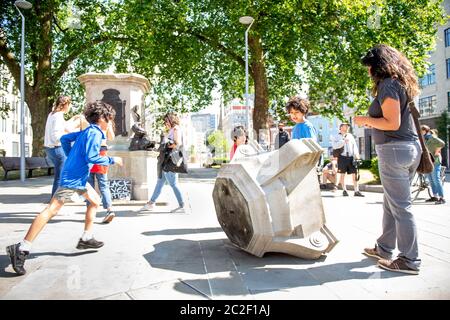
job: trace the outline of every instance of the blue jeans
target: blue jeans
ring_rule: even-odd
[[[93,173],[91,172],[88,178],[87,182],[95,189],[95,179],[96,179],[98,183],[102,201],[103,206],[104,210],[112,207],[112,200],[110,191],[109,186],[109,181],[106,174],[97,173]],[[88,205],[89,205],[89,201],[86,201]]]
[[[420,161],[421,147],[417,141],[404,141],[400,142],[392,142],[379,145],[375,145],[378,158],[381,182],[384,190],[382,234],[377,240],[377,244],[379,248],[385,256],[391,256],[397,244],[399,252],[398,257],[404,261],[411,268],[417,270],[419,269],[421,261],[418,257],[418,245],[417,230],[413,214],[411,209],[412,205],[410,189],[410,185],[416,170]]]
[[[427,177],[430,182],[432,190],[434,196],[437,196],[443,198],[444,196],[443,191],[443,187],[442,182],[440,177],[441,165],[442,164],[436,164],[435,162],[434,167],[434,171],[429,174],[427,174]]]
[[[173,172],[170,172],[162,171],[162,178],[158,179],[152,196],[150,200],[153,203],[155,203],[160,194],[163,187],[166,182],[167,181],[172,188],[177,199],[179,206],[182,207],[184,206],[184,202],[182,196],[182,195],[177,185],[177,178],[178,174]]]
[[[54,194],[59,186],[60,182],[61,172],[64,165],[65,159],[66,161],[66,156],[62,147],[58,146],[59,147],[50,148],[46,147],[45,149],[47,156],[52,162],[54,165],[54,179],[51,196],[53,197]]]

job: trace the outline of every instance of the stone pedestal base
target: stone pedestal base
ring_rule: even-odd
[[[320,145],[310,139],[295,140],[286,143],[281,149],[271,152],[260,152],[250,144],[238,147],[231,163],[222,166],[218,174],[213,192],[213,197],[218,220],[231,242],[240,248],[261,258],[266,252],[282,252],[306,259],[317,259],[332,249],[337,241],[325,224],[325,216],[317,176],[316,167],[322,152]]]
[[[157,179],[157,159],[158,153],[151,151],[138,151],[116,150],[108,150],[108,155],[112,157],[117,156],[123,158],[123,166],[114,165],[110,166],[108,176],[109,180],[116,179],[130,179],[132,182],[132,200],[149,200]]]

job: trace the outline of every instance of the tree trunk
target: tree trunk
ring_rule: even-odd
[[[51,108],[48,95],[36,88],[31,92],[27,96],[26,101],[30,111],[31,115],[31,123],[33,135],[33,140],[32,145],[33,149],[32,154],[34,156],[45,156],[44,145],[44,140],[46,120]]]
[[[253,123],[254,136],[259,142],[260,136],[259,134],[261,129],[268,129],[268,115],[269,99],[268,84],[266,74],[266,70],[264,62],[263,51],[261,44],[261,40],[259,36],[249,37],[249,45],[252,54],[251,67],[251,75],[254,81],[254,100]]]

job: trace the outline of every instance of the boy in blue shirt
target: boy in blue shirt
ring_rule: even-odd
[[[315,129],[311,123],[306,118],[309,108],[309,101],[296,96],[290,98],[286,105],[286,109],[289,114],[291,118],[296,124],[292,130],[292,139],[311,138],[317,142],[317,134]]]
[[[14,271],[20,275],[25,274],[24,264],[31,248],[32,242],[37,236],[50,219],[56,215],[67,200],[75,193],[86,198],[90,203],[86,211],[84,232],[77,245],[77,249],[94,249],[102,247],[105,243],[95,240],[91,231],[97,210],[100,204],[100,197],[87,181],[90,169],[94,164],[105,165],[117,164],[122,166],[122,159],[118,157],[99,156],[102,139],[106,139],[103,132],[107,129],[109,122],[114,120],[115,112],[111,106],[101,101],[96,101],[87,105],[84,112],[85,118],[91,124],[85,130],[67,134],[62,136],[60,141],[67,158],[61,173],[60,186],[56,191],[49,204],[34,220],[27,233],[24,239],[19,243],[11,245],[6,248],[7,253],[11,261]]]

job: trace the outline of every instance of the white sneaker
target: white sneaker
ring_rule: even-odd
[[[154,203],[147,203],[138,211],[152,211],[154,208]]]
[[[170,211],[172,213],[184,213],[185,211],[184,207],[178,207]]]

